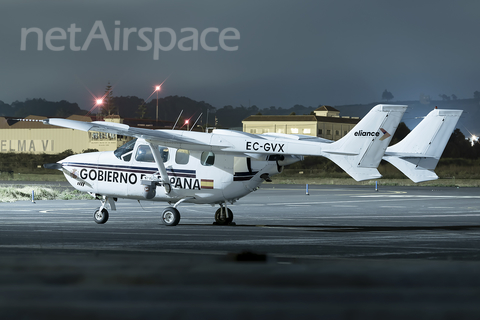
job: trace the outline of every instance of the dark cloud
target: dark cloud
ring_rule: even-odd
[[[295,104],[305,105],[363,103],[379,100],[384,89],[389,89],[398,100],[417,99],[422,92],[436,98],[440,93],[455,94],[460,98],[470,98],[478,87],[480,66],[477,62],[480,43],[476,40],[480,22],[476,15],[480,8],[478,1],[303,1],[122,1],[3,1],[0,5],[0,99],[8,103],[27,98],[65,99],[74,102],[87,109],[92,105],[90,93],[101,94],[109,80],[114,86],[115,95],[134,95],[147,99],[156,84],[168,77],[161,95],[183,95],[221,107],[227,104],[290,107]],[[137,35],[129,38],[128,51],[107,51],[102,40],[94,39],[86,51],[71,51],[68,39],[51,43],[66,46],[66,50],[54,52],[45,47],[37,52],[35,36],[28,38],[26,50],[21,51],[21,29],[36,27],[45,32],[55,27],[66,30],[73,24],[83,31],[76,34],[76,47],[84,43],[95,21],[102,21],[112,45],[116,26],[123,33],[123,28],[170,28],[176,32],[178,41],[182,36],[180,30],[189,27],[202,31],[210,27],[221,29],[235,27],[240,33],[240,40],[229,42],[239,46],[238,51],[205,51],[185,52],[176,48],[160,53],[155,61],[152,50],[140,51],[136,47],[146,45]],[[206,39],[208,46],[218,46],[218,39],[213,32]]]

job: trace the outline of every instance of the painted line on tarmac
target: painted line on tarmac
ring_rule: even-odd
[[[423,198],[421,199],[430,198],[444,198],[448,199],[452,198],[459,199],[480,199],[480,196],[461,196],[435,195],[357,195],[352,197],[371,198]]]

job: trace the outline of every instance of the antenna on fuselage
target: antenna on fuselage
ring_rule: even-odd
[[[190,129],[191,132],[202,115],[204,113],[201,113],[195,122]]]
[[[173,130],[174,130],[179,120],[181,115],[182,115],[183,111],[184,110],[182,110],[179,115],[172,129]]]

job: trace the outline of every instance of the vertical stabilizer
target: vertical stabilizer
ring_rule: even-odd
[[[379,178],[381,176],[377,168],[390,142],[407,107],[404,105],[386,105],[380,104],[371,109],[369,113],[345,136],[341,139],[331,144],[323,150],[322,155],[332,160],[357,181]]]
[[[418,182],[434,180],[439,177],[433,172],[460,117],[463,111],[461,110],[446,110],[434,109],[401,141],[393,146],[387,148],[384,159],[396,167],[414,182]]]

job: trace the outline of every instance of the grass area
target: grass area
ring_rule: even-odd
[[[86,193],[75,190],[61,190],[38,186],[9,186],[7,187],[0,187],[0,202],[30,201],[31,201],[32,197],[32,190],[34,193],[34,197],[35,201],[40,200],[92,200],[93,197]]]
[[[66,181],[65,177],[63,173],[51,170],[51,173],[44,173],[40,174],[34,173],[0,173],[0,181],[33,181],[56,182],[61,182]]]

